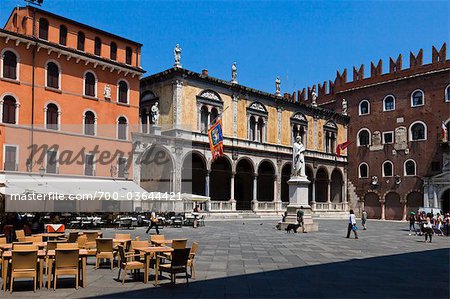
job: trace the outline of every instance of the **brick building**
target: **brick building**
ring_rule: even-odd
[[[387,72],[383,72],[383,61],[379,60],[377,64],[371,63],[369,76],[365,77],[365,66],[353,67],[353,81],[347,83],[347,70],[337,73],[335,80],[318,84],[318,97],[317,102],[319,106],[341,111],[349,116],[348,141],[352,142],[348,149],[349,161],[348,170],[349,196],[355,196],[360,202],[360,209],[365,208],[371,218],[392,219],[405,219],[408,212],[422,206],[439,207],[449,212],[449,184],[442,184],[437,188],[423,193],[424,181],[428,182],[430,177],[436,176],[436,180],[442,182],[442,177],[448,170],[448,138],[443,140],[442,123],[449,129],[450,119],[450,62],[446,56],[446,43],[439,50],[432,46],[432,61],[428,64],[423,64],[423,49],[416,54],[410,52],[409,67],[404,69],[402,55],[389,59],[389,68]],[[299,100],[311,104],[311,94],[314,87],[298,92]]]
[[[0,128],[1,135],[0,158],[0,167],[6,178],[6,188],[13,177],[17,183],[23,178],[30,178],[37,181],[67,177],[79,179],[88,178],[106,186],[114,179],[124,180],[133,169],[127,167],[127,154],[132,151],[131,132],[139,127],[139,79],[144,72],[140,65],[140,52],[141,44],[127,39],[51,13],[31,6],[15,8],[0,33]],[[78,163],[64,163],[63,157],[67,150],[80,154],[77,159]],[[105,151],[120,153],[115,158],[106,163],[96,163]],[[32,144],[39,146],[46,144],[50,147],[41,151],[32,150]],[[14,186],[19,190],[21,185]]]

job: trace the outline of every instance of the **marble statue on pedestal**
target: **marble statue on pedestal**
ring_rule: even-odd
[[[304,153],[306,149],[302,142],[302,140],[301,136],[297,136],[295,141],[293,145],[293,177],[305,177],[305,164]]]
[[[317,87],[313,86],[311,93],[312,106],[315,107],[317,107],[317,95],[316,88]]]
[[[278,75],[275,81],[276,85],[276,90],[275,95],[280,96],[281,96],[281,90],[280,85],[281,87],[281,81]]]
[[[348,100],[344,99],[342,101],[342,113],[343,115],[347,115],[348,114],[348,110],[347,101]]]
[[[232,78],[231,83],[236,84],[238,83],[237,78],[237,66],[235,61],[232,66]]]

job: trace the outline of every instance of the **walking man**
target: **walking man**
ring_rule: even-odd
[[[347,238],[350,238],[350,234],[352,230],[353,231],[355,236],[355,239],[358,239],[356,223],[356,218],[353,210],[350,210],[350,214],[348,222],[348,227]]]
[[[297,221],[300,226],[301,224],[302,230],[302,232],[305,233],[304,222],[303,218],[304,216],[303,206],[302,205],[298,211],[297,209]]]
[[[151,228],[154,227],[155,227],[156,232],[159,236],[158,220],[156,216],[155,212],[152,212],[150,218],[150,222],[149,226],[146,231],[147,235],[148,234]]]
[[[362,212],[362,216],[361,218],[362,222],[363,230],[366,230],[366,224],[368,216],[366,211],[364,209]]]
[[[413,230],[416,236],[417,234],[417,232],[415,226],[415,221],[416,219],[414,211],[413,213],[412,211],[409,217],[409,235],[413,234],[410,232]]]

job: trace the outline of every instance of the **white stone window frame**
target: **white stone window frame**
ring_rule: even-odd
[[[372,145],[372,134],[369,128],[363,127],[365,128],[361,128],[357,133],[357,138],[356,136],[357,142],[357,146],[360,147],[367,147]],[[360,136],[359,136],[362,131],[367,131],[369,135],[369,143],[366,145],[362,145],[360,142]]]
[[[382,167],[382,176],[385,177],[393,177],[395,172],[394,171],[394,163],[392,161],[388,160],[387,160],[383,162]],[[389,164],[387,163],[391,164],[392,168],[391,166],[392,171],[391,175],[386,175],[385,172],[385,164]]]
[[[417,172],[417,164],[413,159],[409,159],[404,162],[404,168],[403,166],[404,172],[404,176],[416,176]],[[406,164],[409,162],[413,162],[414,166],[414,174],[407,174]]]
[[[323,130],[324,150],[327,153],[331,154],[335,154],[336,145],[337,147],[338,129],[337,124],[332,121],[329,121],[323,125]],[[327,135],[334,135],[334,144],[331,144],[327,145]],[[326,151],[328,147],[329,151]]]
[[[410,96],[410,103],[412,108],[424,106],[425,104],[425,94],[423,90],[421,89],[417,89],[413,91]],[[418,105],[414,105],[413,100],[413,95],[417,92],[421,92],[422,96],[422,104]]]
[[[391,144],[395,143],[395,136],[394,131],[384,131],[386,132],[382,132],[382,144]],[[390,142],[386,142],[385,135],[388,135],[386,134],[391,134],[392,136],[392,141]]]
[[[358,109],[359,115],[360,116],[370,115],[371,110],[371,106],[369,100],[365,99],[363,100],[359,103]],[[362,113],[361,107],[363,103],[367,103],[368,108],[368,112],[366,113]]]
[[[129,139],[129,122],[128,118],[124,115],[121,115],[117,117],[116,122],[116,139],[119,140],[124,141],[128,141]],[[126,126],[125,139],[120,139],[119,136],[119,120],[122,116],[123,117],[126,119]]]
[[[5,169],[5,165],[6,153],[6,147],[14,147],[16,148],[15,161],[15,171],[19,170],[18,169],[19,159],[19,145],[15,144],[4,144],[3,147],[3,156],[2,154],[3,159],[3,163],[2,168]]]
[[[427,126],[425,122],[421,121],[416,121],[412,123],[411,123],[408,129],[408,135],[409,141],[413,142],[422,141],[426,141],[428,137]],[[424,127],[424,137],[423,139],[419,139],[413,140],[413,138],[412,129],[415,124],[422,124]]]
[[[15,49],[11,48],[5,48],[1,51],[0,60],[0,78],[2,78],[6,80],[10,80],[20,82],[20,56],[18,52]],[[16,63],[17,61],[16,68],[16,79],[14,79],[3,77],[4,61],[4,54],[6,51],[10,51],[14,53],[16,56]]]
[[[60,92],[62,89],[62,85],[61,87],[62,81],[62,70],[61,66],[59,62],[53,59],[48,59],[45,64],[45,74],[44,78],[45,82],[45,87],[55,90],[59,90]],[[50,62],[55,63],[58,68],[59,75],[58,76],[58,88],[56,88],[48,86],[47,78],[48,70],[48,65]]]
[[[53,101],[49,101],[45,103],[44,108],[44,128],[45,130],[54,131],[61,131],[61,117],[62,113],[60,105],[57,102]],[[47,128],[47,108],[49,104],[53,104],[57,106],[58,110],[58,126],[56,130]]]
[[[358,178],[362,179],[364,178],[368,178],[370,177],[369,170],[369,165],[365,162],[363,162],[358,165]],[[363,166],[364,164],[367,168],[367,176],[362,176],[361,173],[361,166]]]
[[[207,126],[211,125],[212,119],[210,119],[212,110],[214,107],[218,111],[218,115],[222,115],[224,105],[223,101],[218,93],[212,90],[208,89],[203,91],[196,96],[197,114],[197,130],[201,133],[207,134],[206,132],[202,132],[201,113],[202,107],[206,107],[208,111],[208,115]]]
[[[122,78],[118,80],[116,86],[116,103],[124,105],[129,105],[130,103],[130,84],[126,79]],[[125,82],[127,85],[127,102],[125,103],[119,102],[119,93],[120,91],[119,84],[121,81]]]
[[[85,136],[97,136],[97,123],[98,119],[97,114],[94,110],[90,109],[86,109],[83,111],[82,118],[82,134]],[[85,123],[86,113],[88,112],[92,112],[94,115],[94,135],[89,135],[85,134]]]
[[[15,107],[15,125],[18,125],[19,123],[19,117],[20,103],[17,96],[13,93],[7,92],[3,94],[2,95],[0,98],[0,123],[3,123],[3,109],[4,99],[6,96],[10,96],[14,98],[16,102]]]
[[[388,112],[397,110],[396,109],[396,97],[392,94],[388,94],[390,95],[386,95],[383,100],[383,112]],[[390,97],[392,97],[394,101],[393,102],[393,109],[391,109],[387,110],[386,107],[386,99]]]
[[[83,96],[92,98],[92,96],[91,95],[87,95],[86,92],[85,88],[86,82],[86,75],[87,73],[91,73],[93,74],[95,79],[94,94],[94,98],[97,98],[98,96],[98,79],[97,75],[94,71],[89,69],[90,70],[86,70],[83,74]]]
[[[267,131],[268,113],[267,109],[264,104],[258,101],[253,101],[247,108],[247,137],[249,141],[263,143],[267,143]],[[252,115],[255,120],[255,140],[252,140],[251,136],[250,127],[250,121]],[[258,126],[260,119],[263,123],[263,130],[262,134],[263,140],[259,140],[261,135]]]
[[[445,93],[444,97],[445,96],[444,100],[445,102],[450,103],[450,83],[445,89]]]
[[[305,146],[306,147],[307,146],[308,126],[308,120],[306,116],[301,112],[297,112],[292,115],[290,119],[291,137],[291,144],[293,144],[295,140],[294,135],[294,125],[303,126],[305,130],[305,134],[303,139],[302,137],[302,142]]]

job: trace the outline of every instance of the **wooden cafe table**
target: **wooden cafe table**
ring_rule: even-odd
[[[149,274],[150,262],[151,255],[154,254],[156,259],[155,276],[155,285],[158,285],[159,265],[159,259],[157,256],[158,253],[163,253],[172,252],[174,248],[163,246],[159,246],[153,247],[149,246],[147,247],[137,247],[133,248],[134,251],[138,253],[144,253],[145,255],[145,262],[144,279],[144,283],[147,283]]]
[[[37,236],[43,236],[41,237],[45,240],[52,240],[57,239],[61,237],[65,237],[65,233],[40,233],[42,234],[37,234]]]

